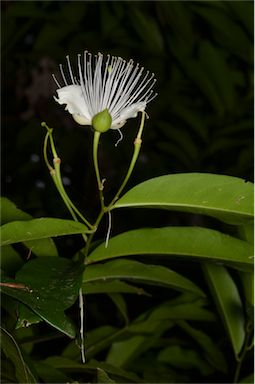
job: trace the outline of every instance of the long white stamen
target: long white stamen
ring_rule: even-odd
[[[55,82],[60,89],[61,87],[58,81],[57,80],[55,75],[53,73],[52,76]]]
[[[59,65],[61,73],[61,74],[63,78],[65,84],[67,87],[68,84],[65,77],[62,64]]]
[[[73,75],[70,61],[68,54],[66,57],[68,65],[70,76],[73,84],[75,84]]]
[[[117,130],[119,133],[120,137],[115,144],[115,147],[117,147],[119,143],[123,140],[123,135],[120,129],[117,129]]]

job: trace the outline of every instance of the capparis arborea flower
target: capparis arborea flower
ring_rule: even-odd
[[[119,129],[126,123],[127,119],[136,117],[139,112],[143,112],[148,104],[156,95],[153,90],[155,82],[154,73],[150,74],[149,71],[145,72],[143,67],[141,67],[132,60],[127,61],[119,57],[107,55],[106,59],[101,53],[94,55],[86,51],[82,55],[78,55],[76,67],[76,76],[68,55],[66,69],[60,64],[60,70],[62,78],[62,85],[53,74],[54,80],[58,86],[57,93],[58,97],[54,97],[59,104],[65,104],[67,110],[73,117],[76,122],[82,125],[93,125],[93,118],[102,112],[110,114],[107,118],[109,129]]]

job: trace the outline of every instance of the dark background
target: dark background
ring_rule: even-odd
[[[65,57],[68,53],[75,64],[78,54],[86,50],[121,56],[126,59],[133,59],[155,74],[157,81],[155,89],[159,96],[146,107],[150,118],[146,122],[143,145],[140,157],[128,187],[132,186],[149,178],[169,173],[190,172],[207,172],[231,175],[249,180],[253,179],[253,2],[249,1],[47,1],[2,1],[2,194],[13,200],[19,207],[35,216],[69,217],[67,212],[54,187],[43,160],[42,151],[45,129],[40,126],[43,120],[54,129],[54,135],[62,165],[62,170],[67,191],[80,208],[93,220],[99,207],[92,160],[92,130],[88,127],[78,126],[63,106],[58,105],[53,98],[56,87],[51,74],[58,74],[58,63],[65,63]],[[122,129],[125,138],[116,149],[114,145],[118,138],[117,132],[111,130],[103,136],[100,147],[100,160],[102,176],[107,178],[105,193],[107,200],[111,198],[119,186],[132,156],[133,142],[139,123],[139,119],[131,119]],[[134,227],[146,223],[147,217],[142,214],[130,211],[129,219]],[[115,227],[125,227],[126,216],[116,215]],[[185,221],[186,217],[173,214],[169,220],[173,223]],[[155,223],[162,223],[165,214],[154,211]]]

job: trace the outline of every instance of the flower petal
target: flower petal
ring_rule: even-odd
[[[127,119],[137,117],[138,112],[140,112],[144,111],[146,106],[146,102],[137,102],[139,103],[135,103],[121,110],[118,118],[114,119],[112,124],[111,129],[118,129],[122,127],[126,122]]]
[[[66,86],[61,88],[57,90],[58,98],[54,97],[55,101],[62,105],[62,104],[66,104],[66,109],[69,113],[73,115],[74,120],[78,123],[82,125],[91,125],[92,118],[89,113],[82,92],[81,86],[77,85]]]

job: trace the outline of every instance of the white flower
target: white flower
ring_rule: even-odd
[[[112,118],[111,129],[119,129],[125,124],[127,119],[135,117],[139,111],[144,111],[147,104],[157,95],[153,92],[152,88],[155,83],[154,74],[150,75],[148,71],[144,74],[144,68],[140,68],[138,64],[134,64],[133,59],[127,62],[121,58],[108,55],[105,60],[101,52],[94,56],[85,50],[83,57],[79,54],[78,56],[77,77],[74,75],[68,55],[67,58],[68,71],[64,72],[62,65],[59,65],[64,84],[62,87],[53,74],[53,77],[59,88],[56,92],[58,96],[53,98],[60,104],[66,104],[66,109],[72,115],[76,122],[82,125],[91,125],[93,117],[100,112],[107,109]],[[67,78],[68,73],[69,79]]]

